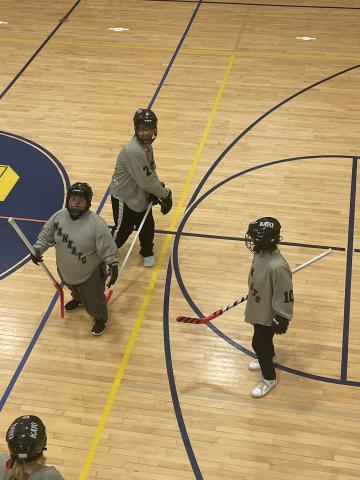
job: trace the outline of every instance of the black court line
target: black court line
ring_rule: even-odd
[[[234,241],[244,242],[246,238],[242,237],[236,237],[217,235],[206,234],[196,233],[180,232],[167,230],[155,230],[155,233],[162,234],[166,234],[177,235],[180,237],[194,237],[210,239],[216,239]],[[292,246],[302,247],[306,248],[327,249],[331,249],[335,251],[346,251],[345,247],[332,246],[328,245],[312,244],[307,244],[295,242],[287,242],[283,241],[278,243],[279,245]]]
[[[177,395],[176,386],[172,368],[172,363],[170,347],[170,338],[166,334],[166,328],[164,323],[165,358],[166,362],[169,384],[173,401],[174,411],[187,455],[196,479],[197,480],[203,480],[201,472],[191,445],[190,441],[183,418],[179,401],[176,401]],[[0,412],[5,404],[33,349],[48,319],[59,296],[58,291],[54,296],[41,322],[36,331],[3,395],[0,400]],[[197,7],[191,18],[176,50],[176,55],[172,55],[171,66],[174,61],[177,54],[186,36],[198,10],[203,0],[197,1]],[[110,188],[108,187],[95,213],[100,213],[108,197]],[[159,94],[160,88],[157,88],[155,93],[151,100],[150,105],[152,105]],[[170,69],[167,68],[160,83],[161,87]],[[71,12],[81,0],[78,0],[71,10],[67,15],[69,15]]]
[[[342,352],[341,375],[341,381],[347,381],[348,353],[350,317],[352,272],[353,246],[354,236],[355,212],[356,193],[357,171],[357,160],[356,156],[353,160],[351,181],[350,204],[349,211],[348,234],[348,245],[347,250],[346,271],[345,293],[344,306],[344,318],[343,331]]]
[[[275,111],[304,93],[330,80],[360,67],[360,63],[352,66],[340,71],[312,84],[293,94],[288,97],[269,109],[246,128],[230,143],[211,166],[206,173],[196,189],[195,190],[188,204],[187,209],[196,199],[200,191],[213,171],[231,149],[246,135],[261,122]],[[307,157],[311,159],[311,156]]]
[[[209,1],[203,1],[203,4],[209,5],[213,4],[220,5],[227,5],[250,6],[270,7],[283,8],[294,8],[317,9],[324,9],[347,10],[360,10],[360,7],[334,6],[299,5],[289,4],[274,4],[268,3],[264,4],[260,3],[238,2],[231,2]],[[195,0],[145,0],[143,1],[154,2],[179,3],[196,3],[198,2]]]
[[[66,22],[71,14],[82,0],[77,0],[71,8],[65,15],[65,16],[60,19],[58,24],[48,36],[27,62],[20,70],[13,79],[7,86],[0,95],[0,101],[9,90],[21,76],[37,56],[44,47],[54,35],[64,22]]]

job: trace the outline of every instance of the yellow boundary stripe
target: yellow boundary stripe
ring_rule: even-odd
[[[101,436],[104,430],[123,377],[140,329],[157,281],[158,276],[169,247],[172,237],[168,234],[162,244],[159,256],[141,306],[134,326],[127,344],[117,372],[107,399],[84,463],[82,470],[80,473],[79,480],[86,480],[95,456],[96,451],[101,439]],[[189,171],[187,177],[179,203],[178,203],[170,226],[171,230],[175,228],[182,213],[183,208],[194,174],[207,139],[227,81],[231,71],[234,62],[235,54],[231,54],[224,75],[202,135]]]
[[[244,49],[236,51],[200,48],[196,49],[186,48],[182,48],[181,54],[212,56],[227,57],[231,55],[242,58],[256,58],[285,59],[300,60],[309,59],[328,61],[348,61],[358,63],[360,59],[359,55],[335,55],[319,53],[296,53],[293,51],[288,51],[260,50]],[[156,52],[173,53],[174,48],[168,47],[155,47],[157,46],[147,47],[142,45],[106,43],[88,43],[72,41],[67,41],[55,39],[52,44],[53,46],[72,45],[80,46],[86,48],[113,48],[125,50],[143,50],[147,52]],[[1,38],[2,43],[14,44],[17,43],[29,43],[29,39]]]

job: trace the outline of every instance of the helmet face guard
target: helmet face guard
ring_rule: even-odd
[[[155,114],[152,110],[148,109],[139,108],[135,113],[133,118],[134,124],[134,129],[136,137],[145,145],[149,145],[153,143],[157,136],[157,118]]]
[[[40,418],[32,415],[26,415],[16,419],[9,428],[6,434],[6,439],[12,460],[18,463],[25,463],[30,462],[41,456],[46,447],[47,440],[46,429]]]
[[[70,187],[67,194],[66,202],[66,206],[72,219],[75,220],[79,218],[90,209],[93,193],[91,187],[87,183],[77,182]],[[86,206],[82,208],[76,207],[70,205],[70,199],[74,196],[81,197],[85,199],[86,203]]]
[[[278,244],[281,240],[280,233],[281,226],[278,220],[272,217],[264,217],[250,223],[245,236],[245,243],[247,248],[253,253],[259,253],[263,250],[267,250],[272,251],[276,249]]]

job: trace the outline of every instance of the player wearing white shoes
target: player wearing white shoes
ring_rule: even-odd
[[[166,214],[172,209],[172,194],[170,189],[166,188],[157,176],[152,145],[157,136],[157,118],[153,110],[140,108],[135,113],[133,121],[135,133],[132,139],[123,147],[118,156],[110,187],[113,216],[115,225],[112,229],[113,237],[119,249],[133,232],[134,227],[138,228],[151,201],[155,204],[160,202],[162,214]],[[150,209],[139,235],[141,248],[140,253],[144,259],[144,266],[149,267],[153,266],[155,261],[153,249],[153,242],[155,229],[153,215]]]
[[[253,325],[254,331],[252,342],[252,346],[258,358],[252,361],[249,366],[250,370],[261,370],[264,379],[252,391],[253,397],[264,397],[277,383],[276,374],[274,366],[277,362],[277,358],[275,354],[273,340],[274,334],[285,334],[293,314],[293,308],[294,300],[291,269],[279,250],[277,246],[281,238],[280,234],[281,224],[273,217],[263,217],[249,224],[245,238],[246,246],[254,255],[248,279],[249,290],[245,313],[245,321]]]

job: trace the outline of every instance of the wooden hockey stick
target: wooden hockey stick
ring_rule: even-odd
[[[56,280],[43,262],[39,262],[39,264],[43,270],[49,278],[59,294],[60,300],[60,308],[61,318],[64,318],[64,295],[63,290],[60,284]],[[18,225],[14,219],[15,218],[9,217],[8,222],[13,228],[28,249],[32,255],[36,255],[35,250],[28,239]]]
[[[218,317],[227,311],[246,301],[249,295],[245,295],[232,303],[212,313],[206,317],[200,317],[202,318],[194,317],[177,316],[176,321],[178,322],[184,323],[201,324],[205,324],[214,319]],[[313,258],[301,265],[291,270],[293,274],[303,269],[323,258],[333,252],[331,248],[321,254]]]
[[[136,233],[124,260],[120,268],[116,282],[114,284],[110,285],[106,298],[106,303],[109,303],[116,285],[119,280],[122,273],[130,255],[136,241],[139,236],[139,235],[152,206],[152,202],[150,202],[145,213],[143,218]]]

